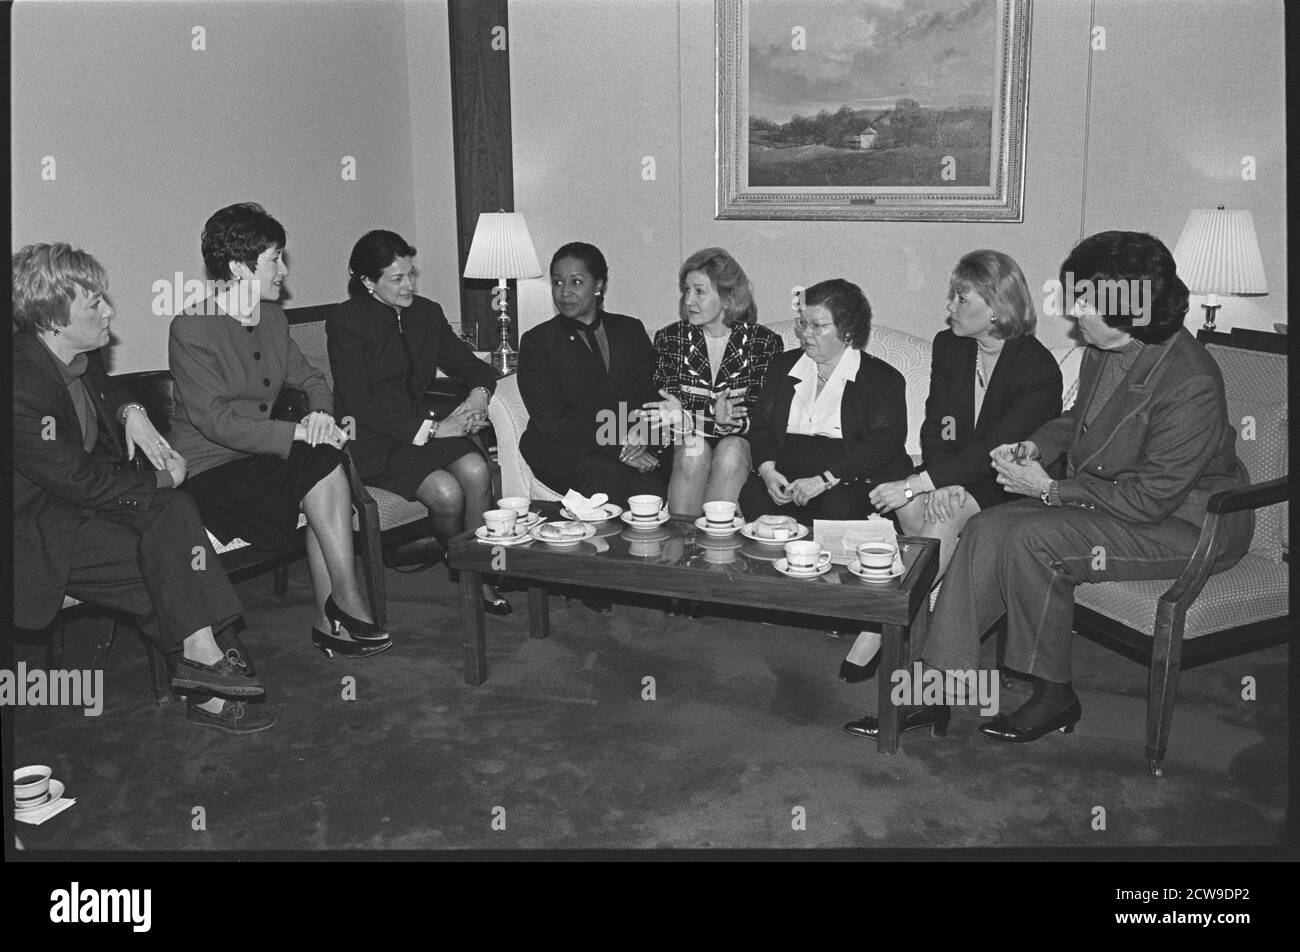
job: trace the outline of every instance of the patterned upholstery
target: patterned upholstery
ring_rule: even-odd
[[[289,325],[289,335],[308,362],[323,373],[332,392],[334,384],[329,362],[327,348],[327,336],[324,321],[313,321],[304,323]]]
[[[1288,565],[1249,552],[1235,567],[1209,578],[1199,595],[1188,609],[1183,639],[1187,640],[1218,631],[1286,615],[1288,611],[1289,591]],[[1149,634],[1154,631],[1158,598],[1172,585],[1171,579],[1084,584],[1076,588],[1076,602],[1137,631]]]
[[[381,531],[386,531],[393,528],[428,518],[428,511],[419,501],[408,501],[399,495],[383,489],[367,486],[366,489],[377,504]],[[353,516],[353,530],[358,531],[359,527],[355,510]]]
[[[1252,482],[1260,482],[1284,476],[1288,465],[1287,356],[1279,354],[1270,354],[1207,343],[1206,349],[1215,359],[1223,375],[1227,398],[1229,419],[1237,431],[1236,452],[1246,467]],[[1256,510],[1256,529],[1251,551],[1274,561],[1280,561],[1287,530],[1288,506],[1283,503]]]
[[[528,424],[529,416],[519,391],[517,374],[499,379],[494,396],[489,405],[489,417],[496,435],[503,496],[523,496],[538,500],[558,500],[562,497],[536,478],[519,450],[519,442]]]

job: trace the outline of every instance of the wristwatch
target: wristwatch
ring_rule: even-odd
[[[1040,494],[1040,501],[1046,506],[1050,506],[1051,504],[1050,498],[1057,485],[1056,481],[1052,480],[1048,485]]]
[[[909,502],[913,500],[915,496],[915,492],[910,488],[910,480],[905,481],[904,495],[905,499]]]

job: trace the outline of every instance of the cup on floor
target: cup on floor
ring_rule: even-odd
[[[33,765],[16,769],[13,774],[15,810],[29,809],[41,805],[49,799],[49,790],[52,768],[46,765]]]

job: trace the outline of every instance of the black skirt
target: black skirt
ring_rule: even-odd
[[[865,519],[875,511],[869,500],[869,487],[864,483],[842,483],[825,491],[802,508],[792,503],[778,505],[772,500],[761,477],[754,471],[742,489],[739,501],[745,519],[752,520],[761,515],[786,515],[811,528],[814,519],[835,520],[856,520]],[[777,470],[789,481],[807,477],[817,477],[824,471],[836,469],[844,461],[844,441],[830,437],[787,434],[782,456],[776,463]]]
[[[258,550],[275,551],[288,545],[296,532],[302,499],[313,487],[343,462],[343,452],[327,443],[312,447],[302,442],[294,442],[289,458],[259,454],[227,463],[188,479],[182,485],[198,505],[205,527],[224,544],[238,537]]]
[[[417,501],[417,490],[426,478],[435,471],[446,469],[448,465],[467,455],[480,454],[479,447],[472,441],[463,437],[458,438],[430,439],[422,447],[411,444],[400,444],[389,451],[385,467],[381,473],[364,476],[364,484],[392,492],[410,501]],[[354,451],[354,458],[361,467],[365,463]]]

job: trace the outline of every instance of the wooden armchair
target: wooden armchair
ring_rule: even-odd
[[[1180,577],[1173,581],[1112,582],[1080,585],[1076,591],[1075,629],[1078,633],[1150,667],[1145,754],[1151,774],[1160,777],[1170,733],[1180,670],[1243,653],[1287,639],[1289,628],[1289,567],[1287,561],[1287,360],[1282,335],[1235,331],[1231,334],[1200,334],[1223,374],[1230,422],[1238,429],[1237,451],[1253,481],[1249,486],[1211,497],[1195,551]],[[1256,511],[1256,526],[1251,548],[1235,567],[1212,576],[1212,558],[1225,514],[1248,509]]]

